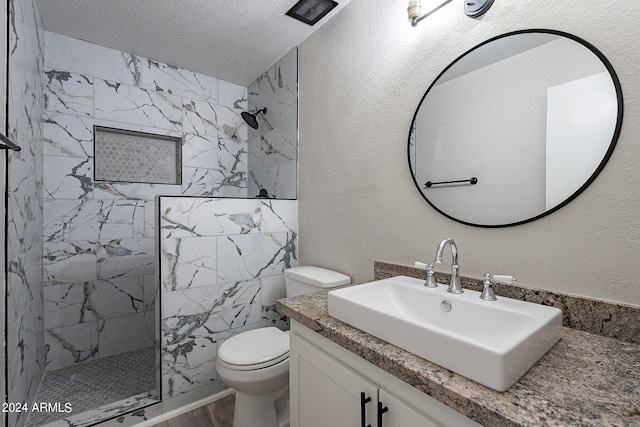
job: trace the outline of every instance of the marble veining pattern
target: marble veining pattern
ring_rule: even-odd
[[[172,291],[216,284],[217,280],[216,268],[216,247],[217,237],[202,237],[200,238],[188,238],[166,239],[162,240],[161,255],[161,285],[164,291]]]
[[[9,345],[12,363],[7,374],[10,401],[32,401],[45,367],[62,366],[122,351],[129,343],[155,343],[153,325],[155,294],[149,243],[155,234],[154,199],[158,193],[172,196],[247,197],[248,171],[247,129],[240,118],[240,112],[249,108],[246,88],[61,35],[45,32],[33,0],[9,0],[9,136],[24,148],[20,153],[10,153],[8,172],[8,213],[7,254],[10,268],[7,276]],[[281,269],[296,264],[296,240],[295,208],[271,206],[268,219],[259,200],[251,202],[259,211],[232,208],[228,222],[236,231],[210,236],[218,241],[229,236],[265,235],[273,253],[243,278],[218,284],[219,253],[209,254],[201,264],[191,258],[191,270],[178,270],[178,277],[194,273],[194,281],[174,288],[175,294],[213,287],[226,296],[218,306],[216,344],[238,332],[271,324],[286,328],[286,319],[274,310],[276,296],[283,294],[284,282]],[[194,181],[178,185],[93,182],[93,129],[96,125],[185,138],[183,174]],[[197,348],[175,363],[190,381],[174,381],[177,396],[215,383],[211,362]],[[261,79],[282,88],[298,78],[288,71],[289,55]],[[292,104],[290,96],[279,108],[277,99],[270,100],[270,114],[263,127],[269,130]],[[108,411],[66,425],[90,424],[118,412]],[[215,280],[208,284],[204,271],[209,268],[215,257]],[[11,426],[23,426],[25,418],[17,414],[8,416]],[[199,239],[195,234],[184,237]]]
[[[149,393],[144,393],[132,397],[115,402],[110,404],[59,420],[42,425],[41,427],[78,427],[91,426],[104,420],[108,420],[113,418],[117,421],[113,425],[122,425],[122,421],[128,414],[132,414],[137,421],[141,418],[146,419],[152,418],[144,416],[146,408],[155,404],[158,405],[158,399],[153,395]],[[158,414],[152,408],[149,412]]]
[[[35,204],[36,199],[14,199],[14,205],[27,215],[38,208],[44,231],[44,255],[37,265],[43,265],[46,301],[44,311],[48,360],[47,367],[52,368],[95,358],[130,349],[133,342],[148,346],[155,341],[153,326],[155,292],[150,288],[154,274],[155,198],[157,194],[182,196],[247,196],[246,132],[239,132],[236,139],[227,138],[222,127],[240,128],[240,112],[247,107],[246,88],[210,77],[50,32],[43,32],[44,64],[39,73],[44,89],[44,180],[44,203]],[[183,138],[182,185],[94,181],[94,126],[99,126]],[[210,254],[199,265],[194,251],[203,250],[202,244],[186,240],[172,249],[182,248],[185,256],[192,254],[189,264],[181,264],[176,271],[184,289],[215,284],[216,275],[209,279]],[[27,280],[23,260],[16,260],[13,298],[16,308],[9,312],[24,311],[31,288],[18,285]],[[17,246],[25,246],[36,237],[22,221],[16,221],[10,236]],[[231,219],[251,232],[251,223],[237,215]],[[27,182],[14,180],[26,193],[36,186]]]
[[[77,74],[64,71],[50,70],[45,71],[45,109],[51,112],[69,114],[83,116],[93,116],[94,97],[93,78]]]
[[[199,134],[187,133],[184,136],[183,154],[182,161],[184,167],[199,167],[206,168],[213,164],[217,163],[218,159],[218,155],[217,151],[218,147],[218,139],[213,136]]]
[[[87,117],[55,113],[45,113],[44,120],[44,154],[51,156],[59,156],[75,158],[91,158],[93,155],[93,121]]]
[[[149,126],[160,129],[180,130],[182,126],[182,98],[166,93],[129,86],[103,80],[94,81],[95,89],[95,117],[99,119]]]
[[[287,198],[296,198],[296,187],[297,139],[298,129],[297,116],[298,102],[297,49],[293,49],[249,86],[248,108],[251,112],[267,107],[267,113],[258,115],[259,129],[248,129],[248,194],[256,197],[262,189],[266,190],[270,197]]]
[[[297,265],[296,237],[297,227],[297,205],[296,201],[170,197],[160,197],[160,220],[161,328],[163,398],[172,398],[219,382],[215,367],[217,348],[224,340],[241,331],[271,325],[287,328],[286,320],[275,309],[275,300],[284,295],[284,269]]]
[[[45,175],[44,187],[45,197],[49,199],[80,199],[91,198],[93,194],[93,184],[92,180],[93,172],[93,163],[90,158],[81,158],[54,156],[45,156],[46,160],[44,167],[44,177]],[[62,170],[71,172],[64,175],[58,172]]]
[[[164,346],[177,344],[198,337],[205,339],[211,339],[209,334],[227,331],[234,322],[243,320],[235,320],[239,317],[249,316],[252,309],[250,305],[260,303],[258,298],[260,290],[259,281],[252,280],[250,281],[228,283],[214,286],[195,288],[177,292],[171,295],[170,300],[162,302],[162,320],[161,325],[162,342]],[[259,320],[255,318],[253,323]]]
[[[243,111],[241,107],[244,103],[239,103],[238,107],[214,104],[208,102],[193,100],[186,100],[183,106],[184,118],[183,129],[185,133],[191,133],[223,137],[226,135],[222,125],[237,127],[241,119],[239,114]]]
[[[217,252],[220,263],[217,270],[218,281],[223,282],[239,280],[247,280],[265,275],[270,275],[283,273],[284,269],[292,267],[291,260],[295,258],[295,234],[289,235],[285,233],[267,233],[263,234],[230,236],[218,240]]]
[[[7,265],[6,290],[6,339],[7,353],[6,384],[7,402],[19,402],[32,403],[45,368],[42,267],[43,177],[43,125],[40,119],[43,115],[45,99],[44,80],[44,29],[34,0],[9,0],[5,5],[8,9],[7,136],[23,149],[18,153],[7,149],[7,202],[6,219],[7,223],[6,248]],[[12,412],[7,415],[8,426],[19,427],[25,425],[26,413]]]
[[[261,202],[257,200],[243,199],[195,198],[162,198],[166,203],[160,213],[160,222],[161,238],[197,237],[223,235],[245,234],[259,231],[261,222]]]
[[[121,238],[135,238],[144,236],[144,221],[143,202],[134,200],[103,200],[89,199],[85,200],[67,199],[51,199],[45,201],[44,238],[46,242],[59,241],[90,240],[109,240]]]
[[[223,185],[229,187],[243,189],[246,195],[247,179],[247,155],[246,144],[233,144],[232,140],[223,140],[221,139],[218,146],[219,160],[218,168],[224,177]]]
[[[279,163],[259,169],[252,170],[249,175],[249,185],[250,189],[254,185],[258,188],[266,190],[270,197],[282,194],[295,194],[296,188],[296,174],[297,162],[294,160],[280,163]]]
[[[592,426],[625,426],[640,425],[640,345],[565,327],[563,338],[511,388],[501,394],[347,325],[329,316],[327,309],[327,290],[318,293],[277,301],[279,310],[290,317],[464,415],[484,425],[515,426],[546,426],[569,425]],[[411,269],[407,267],[389,269],[384,266],[385,274]]]
[[[141,313],[145,311],[145,283],[144,276],[130,276],[110,279],[79,283],[46,286],[44,290],[44,304],[45,314],[49,321],[48,325],[53,328],[87,322],[130,314]],[[146,285],[152,285],[152,281]]]
[[[156,401],[141,402],[147,405],[145,405],[132,410],[125,407],[123,409],[118,415],[105,421],[93,425],[101,427],[129,427],[134,426],[144,421],[149,420],[162,414],[163,410],[163,404]],[[102,416],[95,418],[106,419],[107,417]]]
[[[112,49],[92,44],[73,38],[49,32],[44,32],[44,39],[46,54],[46,66],[51,69],[63,70],[97,78],[105,79],[132,86],[139,86],[141,77],[141,61],[139,57]]]
[[[218,101],[218,81],[216,78],[192,72],[144,58],[142,60],[141,85],[144,88],[160,92],[165,92],[177,96],[189,98],[215,103]]]
[[[8,243],[6,253],[8,259],[12,259],[33,249],[38,249],[42,240],[42,201],[36,196],[28,196],[18,193],[9,192],[7,200],[7,209],[11,214],[7,220],[7,237]],[[40,228],[36,229],[33,222],[37,223]]]

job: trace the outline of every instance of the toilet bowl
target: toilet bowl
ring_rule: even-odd
[[[276,401],[287,394],[288,390],[289,358],[289,345],[288,334],[274,327],[268,327],[244,332],[229,339],[220,346],[216,366],[218,374],[228,386],[236,390],[234,421],[233,427],[243,427],[264,426],[283,427],[288,426],[288,414],[278,413]]]
[[[216,368],[219,376],[225,384],[236,391],[233,427],[289,427],[288,393],[289,389],[289,339],[288,332],[284,332],[274,327],[266,327],[241,333],[227,340],[219,347]],[[347,284],[351,281],[349,277],[337,272],[317,267],[305,266],[285,270],[286,293],[289,297]]]

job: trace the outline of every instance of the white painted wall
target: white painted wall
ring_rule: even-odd
[[[638,60],[640,4],[621,0],[569,2],[542,0],[533,5],[527,2],[497,1],[481,19],[469,19],[462,11],[462,0],[455,0],[413,29],[406,18],[407,0],[354,0],[339,14],[300,46],[299,264],[314,264],[342,271],[358,282],[372,279],[374,259],[409,264],[416,260],[432,261],[439,240],[452,236],[458,244],[461,274],[479,278],[486,272],[513,274],[521,285],[640,305],[640,201],[638,160],[640,156],[640,77]],[[529,224],[501,229],[485,229],[458,224],[437,213],[424,201],[412,182],[407,162],[407,139],[413,114],[427,87],[449,63],[478,43],[502,33],[527,28],[548,28],[570,32],[591,42],[610,59],[620,78],[625,99],[625,119],[618,145],[608,165],[591,186],[572,203],[549,216]]]
[[[547,94],[546,177],[546,208],[550,209],[563,202],[567,195],[572,194],[582,186],[598,167],[608,150],[608,146],[602,144],[602,141],[610,141],[615,130],[618,105],[615,101],[616,96],[615,89],[608,72],[605,72],[548,88]],[[567,127],[565,123],[572,123],[577,126]]]

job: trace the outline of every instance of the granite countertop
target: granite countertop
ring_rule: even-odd
[[[495,391],[387,343],[329,316],[327,305],[327,290],[316,293],[280,300],[276,303],[278,311],[302,324],[475,421],[487,426],[640,426],[640,345],[565,327],[563,338],[511,388],[502,393]]]

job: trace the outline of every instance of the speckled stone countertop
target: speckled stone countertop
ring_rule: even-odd
[[[630,342],[565,327],[563,338],[511,388],[503,393],[492,390],[343,323],[329,316],[327,304],[327,291],[277,301],[277,310],[286,315],[448,406],[481,424],[489,426],[640,426],[640,345]]]

